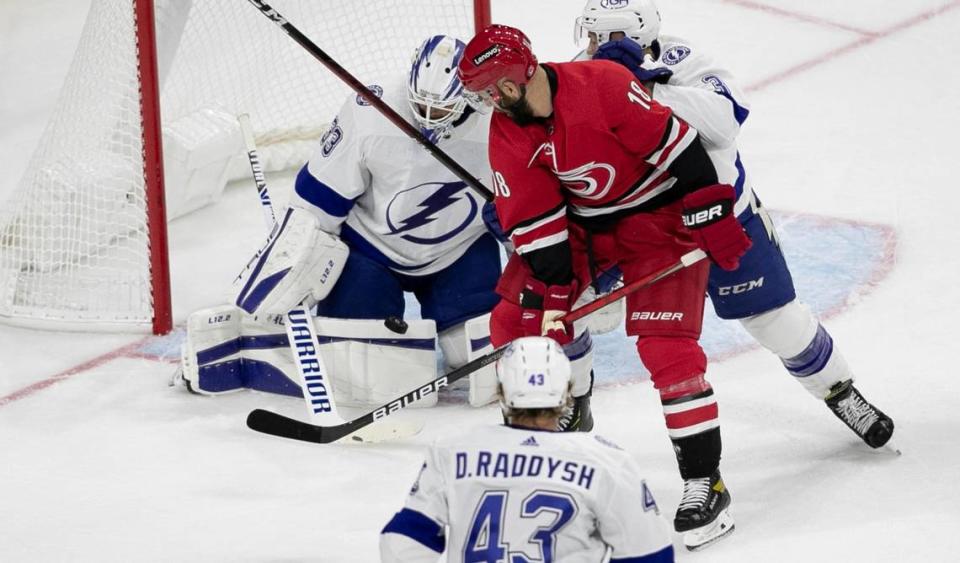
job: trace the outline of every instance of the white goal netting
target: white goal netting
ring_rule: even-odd
[[[76,53],[50,122],[13,197],[0,205],[0,320],[22,324],[54,325],[60,328],[114,328],[149,323],[155,314],[151,286],[149,231],[152,224],[145,201],[144,170],[137,35],[134,20],[135,0],[93,0]],[[155,0],[155,9],[168,216],[181,214],[212,201],[232,171],[223,158],[243,154],[235,115],[249,112],[267,169],[299,167],[350,90],[246,0]],[[364,83],[407,71],[414,48],[429,35],[444,33],[468,39],[473,32],[473,0],[276,0],[269,4]]]

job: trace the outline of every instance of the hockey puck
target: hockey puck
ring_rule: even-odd
[[[385,327],[394,332],[400,334],[405,334],[408,329],[408,324],[402,319],[398,317],[394,316],[390,316],[385,319],[384,323]]]

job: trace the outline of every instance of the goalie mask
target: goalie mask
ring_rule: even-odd
[[[643,48],[651,47],[659,36],[661,19],[656,4],[651,0],[588,0],[581,16],[577,18],[575,25],[575,39],[578,45],[592,33],[596,35],[596,44],[590,46],[594,49],[610,41],[610,33],[621,32],[635,41]]]
[[[408,80],[408,100],[415,119],[421,128],[421,132],[431,141],[435,142],[447,134],[453,123],[463,114],[467,101],[463,95],[463,88],[457,74],[457,66],[463,55],[465,47],[464,43],[450,36],[436,35],[425,40],[415,52]]]
[[[565,405],[569,395],[571,375],[571,365],[562,348],[552,339],[544,337],[523,337],[513,341],[496,364],[497,375],[502,391],[502,405],[509,409],[524,409],[555,408]]]

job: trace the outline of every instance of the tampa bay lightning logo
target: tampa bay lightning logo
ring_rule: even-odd
[[[688,46],[678,45],[672,47],[665,52],[661,58],[662,61],[667,65],[675,65],[682,61],[691,53],[691,49]]]
[[[378,98],[382,98],[383,93],[383,89],[380,85],[373,84],[368,86],[366,88]],[[356,103],[361,106],[368,106],[373,105],[358,94],[356,97]]]
[[[391,235],[396,235],[405,240],[417,244],[430,245],[442,243],[456,236],[470,225],[478,215],[479,206],[474,195],[467,190],[467,185],[461,181],[455,182],[434,182],[424,183],[396,194],[387,207],[386,218]],[[444,220],[437,221],[443,214]]]

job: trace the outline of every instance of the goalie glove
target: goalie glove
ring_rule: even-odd
[[[732,271],[739,267],[739,259],[753,244],[733,212],[735,197],[735,192],[733,186],[722,184],[716,184],[695,191],[683,197],[683,223],[691,232],[699,247],[707,253],[712,261],[725,270]]]
[[[310,308],[329,294],[341,274],[350,250],[339,238],[320,229],[317,218],[309,211],[295,207],[289,207],[272,230],[266,243],[255,255],[234,283],[237,293],[234,303],[249,314],[268,315],[283,315],[303,302]]]
[[[554,339],[558,344],[563,345],[570,343],[573,339],[573,328],[570,324],[557,320],[568,312],[576,294],[576,280],[566,285],[553,285],[549,286],[538,280],[529,278],[521,294],[521,326],[525,336],[544,336]]]

